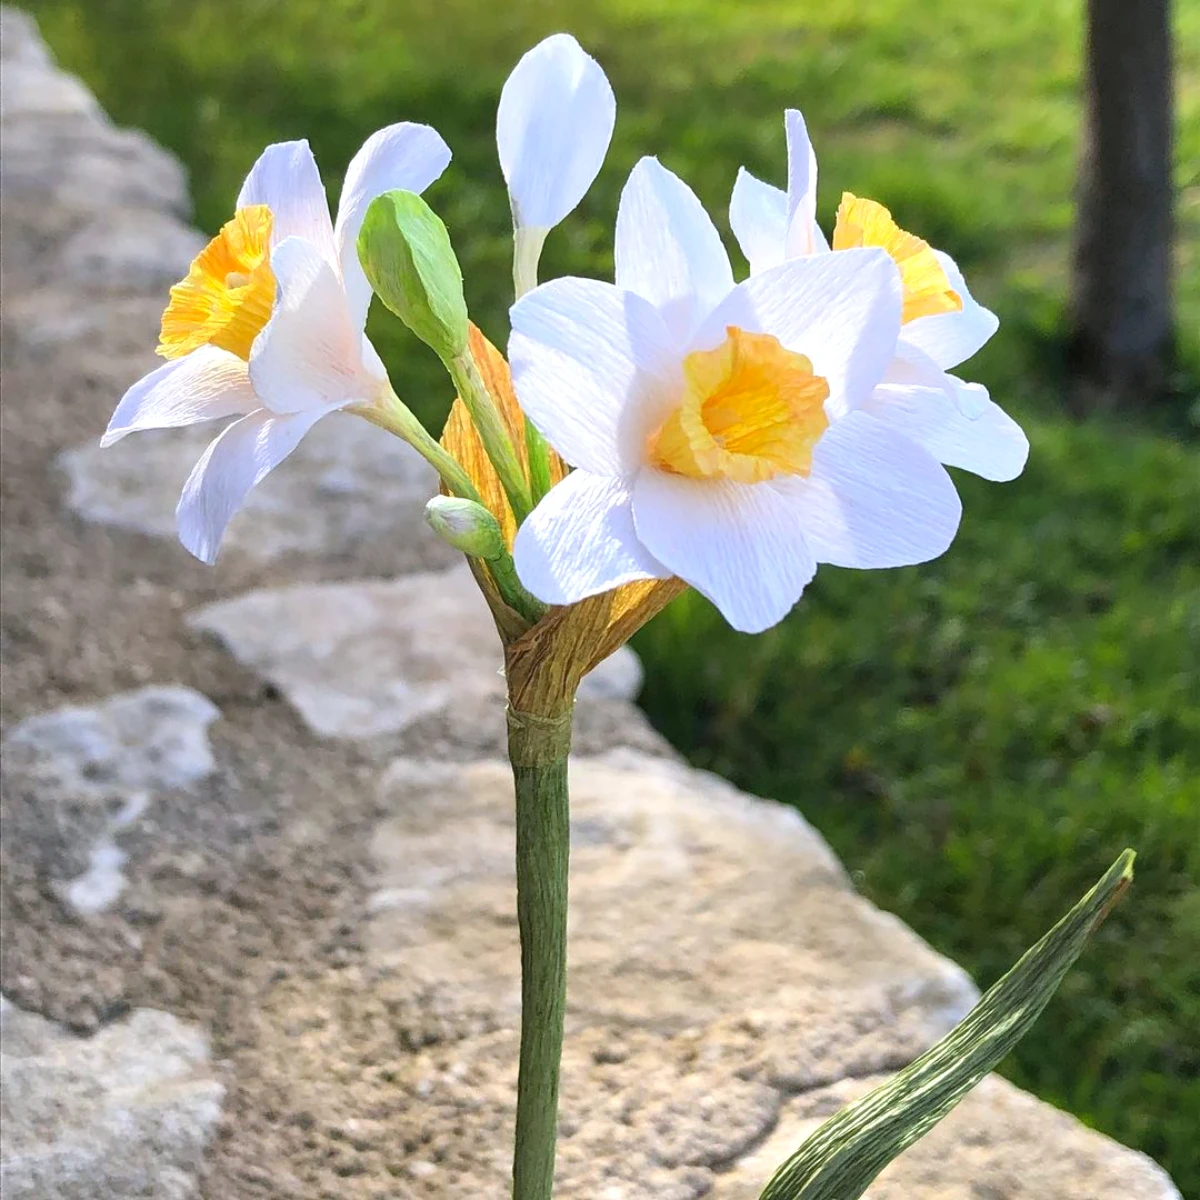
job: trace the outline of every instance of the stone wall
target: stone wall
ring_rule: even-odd
[[[164,294],[204,239],[188,225],[187,187],[180,164],[140,133],[114,128],[80,82],[57,70],[28,18],[3,9],[3,730],[2,1187],[6,1198],[448,1198],[504,1195],[515,1075],[518,989],[510,808],[495,635],[463,569],[419,520],[433,481],[408,449],[351,416],[323,422],[237,519],[218,568],[194,564],[173,541],[172,514],[178,486],[206,440],[204,431],[135,436],[102,453],[97,439],[121,390],[148,368]],[[748,796],[681,763],[633,707],[639,666],[626,652],[588,682],[574,763],[572,974],[562,1120],[561,1196],[592,1200],[747,1200],[819,1117],[929,1046],[974,1002],[973,983],[896,920],[862,901],[825,843],[794,810]],[[1178,1194],[1155,1165],[994,1078],[881,1177],[871,1197],[1165,1200]]]

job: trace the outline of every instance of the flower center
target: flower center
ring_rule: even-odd
[[[929,244],[902,229],[896,224],[887,208],[873,201],[859,198],[846,191],[843,195],[837,214],[832,244],[834,250],[862,247],[880,247],[893,258],[900,271],[903,285],[902,323],[906,323],[919,317],[963,310],[962,302]]]
[[[822,405],[830,392],[825,378],[815,375],[808,357],[785,349],[775,337],[728,326],[726,341],[713,350],[692,352],[683,362],[686,390],[682,403],[647,440],[648,460],[659,469],[692,478],[727,479],[742,483],[756,483],[781,475],[807,475],[811,469],[812,449],[829,424]]]
[[[158,353],[167,359],[180,357],[208,343],[248,360],[253,341],[270,318],[275,297],[276,285],[269,258],[272,212],[265,204],[241,208],[192,262],[187,277],[170,289],[170,300],[162,318]]]

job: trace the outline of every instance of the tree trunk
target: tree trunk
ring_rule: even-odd
[[[1171,265],[1172,218],[1172,106],[1170,0],[1087,0],[1086,116],[1079,182],[1071,311],[1072,400],[1083,411],[1139,406],[1157,400],[1166,389],[1172,350]]]

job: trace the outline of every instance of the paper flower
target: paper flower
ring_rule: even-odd
[[[170,361],[132,385],[118,404],[101,444],[108,445],[137,430],[174,427],[235,416],[204,452],[185,484],[176,513],[182,545],[204,562],[214,562],[224,530],[253,486],[286,457],[321,416],[355,404],[368,404],[388,392],[387,374],[363,330],[372,293],[357,259],[356,237],[369,201],[391,189],[423,190],[444,171],[451,154],[438,134],[426,126],[404,123],[382,129],[367,140],[348,167],[336,221],[332,219],[315,160],[306,141],[272,144],[261,155],[242,186],[234,216],[193,262],[186,278],[174,287],[163,318],[158,352]]]
[[[586,54],[572,36],[555,33],[524,54],[503,87],[497,115],[497,145],[516,226],[544,233],[562,221],[579,203],[598,174],[607,152],[615,122],[615,97],[600,64]]]
[[[616,285],[576,278],[557,279],[534,290],[513,307],[510,358],[517,395],[525,412],[575,471],[554,487],[518,532],[513,554],[524,585],[544,602],[566,604],[634,580],[678,575],[713,601],[735,628],[753,633],[781,620],[822,563],[868,568],[921,562],[945,551],[961,517],[959,499],[944,469],[928,452],[862,410],[895,355],[902,301],[899,271],[885,251],[871,248],[793,259],[735,286],[728,258],[710,218],[687,186],[653,159],[640,161],[622,193],[616,233]]]
[[[884,206],[846,193],[838,210],[831,250],[876,246],[885,250],[895,259],[904,283],[903,324],[895,358],[878,390],[862,407],[885,423],[923,445],[942,462],[997,481],[1013,479],[1023,470],[1029,446],[1022,429],[993,402],[983,387],[947,373],[978,351],[999,327],[997,317],[973,299],[953,258],[898,227]],[[743,168],[739,171],[730,205],[730,224],[754,275],[794,257],[830,250],[815,221],[817,168],[815,157],[801,113],[789,109],[784,116],[788,153],[788,187],[786,193],[758,179]]]

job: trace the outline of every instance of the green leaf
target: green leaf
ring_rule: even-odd
[[[379,299],[446,362],[465,352],[468,334],[468,314],[463,292],[462,274],[445,225],[422,198],[411,192],[395,190],[377,197],[369,206],[357,241],[358,255],[367,278]]]
[[[1092,890],[983,997],[960,1024],[920,1058],[872,1092],[837,1113],[812,1134],[779,1169],[762,1192],[759,1200],[857,1200],[885,1166],[937,1124],[1005,1057],[1035,1021],[1094,931],[1132,880],[1134,852],[1126,849]]]

